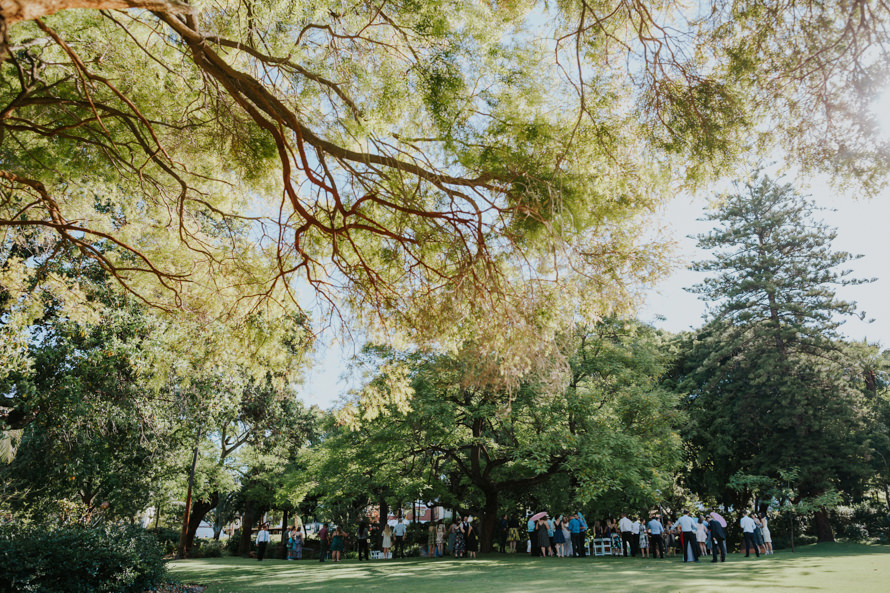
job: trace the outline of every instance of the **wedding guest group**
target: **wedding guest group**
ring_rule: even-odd
[[[717,511],[695,515],[685,508],[676,522],[659,514],[621,515],[620,520],[609,519],[596,521],[591,529],[581,512],[552,516],[545,512],[520,517],[506,514],[497,521],[491,541],[493,548],[503,554],[527,553],[535,558],[582,558],[591,553],[662,560],[676,553],[685,562],[697,562],[711,555],[711,562],[726,562],[728,524]],[[364,519],[350,535],[340,526],[321,525],[318,534],[318,560],[323,563],[329,555],[332,562],[340,562],[346,550],[356,550],[360,561],[371,560],[370,547],[378,544],[382,551],[374,552],[376,558],[387,560],[406,557],[406,548],[410,543],[422,557],[433,559],[445,557],[475,559],[479,550],[481,535],[479,523],[472,517],[466,516],[449,521],[431,521],[419,526],[412,526],[410,540],[408,523],[401,518],[386,523],[381,531]],[[739,526],[743,539],[742,549],[749,558],[752,547],[756,556],[773,554],[768,516],[742,511]],[[287,560],[301,560],[307,544],[307,533],[302,524],[296,524],[283,535]],[[270,541],[268,523],[263,523],[256,536],[257,560],[264,560]]]

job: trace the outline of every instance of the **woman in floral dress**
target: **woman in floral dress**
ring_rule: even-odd
[[[466,546],[465,533],[462,525],[460,522],[456,522],[452,527],[455,536],[453,550],[454,557],[458,558],[462,558],[466,550]]]

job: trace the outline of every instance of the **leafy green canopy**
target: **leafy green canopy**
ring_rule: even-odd
[[[376,370],[363,393],[340,413],[341,420],[352,425],[354,431],[339,431],[321,445],[318,469],[319,488],[332,499],[348,497],[376,502],[376,498],[432,500],[482,518],[483,546],[490,541],[502,498],[526,498],[533,488],[563,476],[569,491],[556,498],[537,501],[549,507],[567,499],[573,505],[610,500],[616,505],[647,506],[657,499],[657,491],[668,487],[679,459],[679,439],[674,429],[680,422],[674,394],[657,385],[669,355],[663,337],[652,328],[635,322],[611,319],[592,329],[578,328],[562,340],[569,368],[558,391],[540,381],[528,379],[512,393],[505,393],[496,381],[483,386],[476,377],[480,352],[469,345],[456,355],[398,353],[386,348],[367,352],[369,365]],[[394,391],[410,390],[410,402]]]
[[[513,363],[519,370],[536,337],[553,335],[552,320],[578,313],[590,321],[631,301],[633,284],[660,270],[659,249],[640,240],[639,217],[680,184],[693,184],[729,167],[752,138],[783,142],[804,165],[829,169],[875,188],[888,156],[858,109],[874,95],[886,63],[886,6],[845,3],[718,3],[694,15],[681,3],[502,2],[322,2],[237,0],[195,5],[157,2],[150,11],[60,11],[39,21],[10,14],[8,54],[0,67],[0,209],[4,288],[32,272],[31,261],[10,255],[21,234],[35,234],[49,258],[61,240],[100,262],[127,290],[158,306],[198,311],[224,319],[262,310],[275,319],[281,309],[318,304],[346,311],[380,330],[407,328],[409,338],[460,340],[484,320],[491,349],[527,349]]]
[[[769,488],[752,486],[751,475],[774,486],[792,486],[796,499],[821,496],[833,491],[854,491],[867,471],[861,378],[848,373],[853,361],[845,352],[838,330],[844,317],[856,313],[855,304],[837,299],[836,288],[856,282],[843,267],[853,256],[830,248],[836,232],[818,220],[815,205],[795,192],[793,188],[763,177],[738,188],[738,193],[722,196],[709,218],[717,223],[715,230],[699,237],[700,245],[713,251],[713,259],[695,264],[695,269],[714,273],[705,282],[691,289],[712,305],[709,323],[694,335],[686,336],[679,370],[680,386],[685,393],[692,423],[686,435],[693,467],[689,483],[699,492],[731,504],[746,504],[753,494],[768,495]]]

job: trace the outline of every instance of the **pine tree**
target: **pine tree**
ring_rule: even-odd
[[[700,247],[713,251],[712,259],[694,264],[693,269],[714,274],[690,290],[709,303],[708,322],[689,343],[682,371],[692,424],[687,437],[694,468],[689,483],[701,492],[719,496],[726,504],[745,505],[754,497],[771,495],[767,486],[754,487],[750,484],[777,484],[783,476],[795,475],[794,502],[823,500],[830,494],[850,489],[865,474],[860,397],[844,373],[844,357],[839,329],[846,318],[857,313],[856,304],[838,299],[836,288],[860,282],[843,267],[856,257],[831,248],[837,232],[817,218],[819,208],[788,185],[762,177],[733,194],[724,196],[718,208],[707,217],[716,223],[716,229],[698,237]],[[834,539],[825,506],[818,502],[814,517],[820,542]]]

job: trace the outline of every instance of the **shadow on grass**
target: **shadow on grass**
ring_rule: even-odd
[[[362,562],[346,561],[339,564],[308,561],[287,562],[278,560],[259,561],[239,558],[206,559],[172,562],[170,573],[180,581],[211,585],[207,593],[281,593],[293,591],[385,591],[389,593],[418,593],[428,591],[439,593],[516,593],[559,590],[578,592],[585,591],[672,593],[683,591],[732,592],[756,588],[760,591],[840,591],[885,592],[890,574],[889,547],[846,544],[804,546],[796,553],[781,551],[774,555],[747,559],[739,554],[731,554],[725,563],[711,563],[707,558],[696,564],[684,564],[677,558],[660,559],[624,558],[562,559],[520,556],[485,555],[476,560],[426,559]],[[850,589],[851,577],[857,585]],[[846,581],[847,588],[838,588]]]

